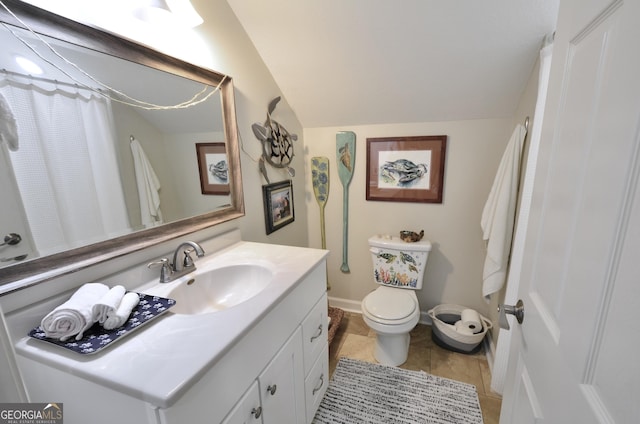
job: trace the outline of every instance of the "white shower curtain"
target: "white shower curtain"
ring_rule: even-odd
[[[515,304],[518,296],[519,283],[523,257],[524,244],[529,218],[534,179],[537,162],[540,139],[548,86],[552,55],[552,36],[548,36],[543,47],[540,52],[539,69],[538,92],[533,121],[531,126],[526,169],[521,189],[521,195],[517,223],[515,230],[505,297],[505,304]],[[509,350],[511,339],[511,332],[500,330],[492,372],[491,389],[502,395],[508,363]]]
[[[103,240],[108,236],[120,235],[128,229],[129,225],[114,144],[114,130],[111,109],[109,101],[88,91],[74,87],[34,80],[22,81],[13,80],[0,82],[0,90],[12,105],[17,120],[20,143],[19,150],[10,155],[34,240],[38,251],[42,255]]]

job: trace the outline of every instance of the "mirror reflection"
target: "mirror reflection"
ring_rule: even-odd
[[[232,200],[238,196],[239,171],[231,169],[235,147],[227,141],[228,128],[235,123],[225,119],[220,87],[215,79],[200,77],[198,81],[44,36],[38,36],[26,30],[5,25],[0,27],[0,109],[3,129],[0,141],[0,162],[3,169],[0,181],[0,243],[8,234],[20,234],[21,240],[17,243],[0,245],[0,268],[92,245],[99,249],[98,243],[142,231],[147,241],[168,224],[221,211],[243,212]],[[215,157],[202,155],[201,160],[211,160],[210,172],[203,176],[199,170],[196,144],[211,143],[221,147]],[[215,194],[203,193],[202,182],[225,188]],[[180,227],[183,233],[192,229]]]

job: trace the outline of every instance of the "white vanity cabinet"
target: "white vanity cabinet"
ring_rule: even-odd
[[[247,424],[251,423],[274,424],[302,424],[311,422],[328,383],[327,298],[324,294],[302,323],[243,396],[225,419],[222,424]]]
[[[262,422],[262,410],[259,392],[258,381],[255,381],[234,407],[221,424],[253,424]]]
[[[88,422],[84,411],[104,411],[91,417],[91,423],[110,424],[114,422],[158,424],[238,424],[307,424],[311,422],[328,383],[327,310],[325,251],[310,249],[242,242],[211,260],[227,265],[235,261],[268,261],[273,264],[274,281],[258,295],[233,308],[209,314],[195,315],[168,314],[109,349],[95,355],[79,356],[62,348],[25,337],[15,342],[17,359],[32,402],[60,402],[64,403],[65,423],[72,424]],[[32,321],[43,312],[24,308],[11,317],[15,322]],[[104,405],[119,405],[105,411]]]
[[[251,386],[221,424],[254,424],[258,423],[267,424],[299,423],[304,421],[305,413],[305,400],[302,395],[302,345],[301,331],[298,329],[258,378]]]
[[[323,262],[311,270],[309,274],[256,325],[210,370],[172,406],[158,410],[160,424],[206,423],[217,424],[253,423],[258,424],[307,424],[311,422],[328,382],[327,317],[326,268]]]
[[[328,385],[328,309],[327,298],[325,294],[303,321],[301,326],[302,330],[305,386],[306,423],[311,422]]]

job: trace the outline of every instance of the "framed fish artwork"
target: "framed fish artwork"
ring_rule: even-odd
[[[195,143],[200,177],[201,193],[207,195],[226,195],[230,194],[228,168],[228,163],[226,153],[225,143]]]
[[[442,203],[443,196],[446,144],[447,138],[445,134],[435,136],[424,136],[373,138],[367,138],[367,162],[366,199],[372,201],[415,202],[428,203]]]

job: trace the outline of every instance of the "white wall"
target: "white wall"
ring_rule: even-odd
[[[371,274],[371,260],[366,239],[372,235],[382,233],[397,235],[403,229],[417,231],[424,229],[426,238],[434,244],[426,268],[423,291],[418,292],[421,310],[425,312],[439,303],[453,303],[467,306],[487,315],[488,307],[481,294],[481,278],[485,252],[484,243],[481,238],[480,217],[501,157],[513,129],[513,119],[496,119],[388,125],[376,125],[330,128],[308,128],[304,130],[306,164],[314,156],[327,156],[330,161],[330,193],[325,212],[327,248],[331,251],[328,261],[328,277],[332,287],[329,294],[334,304],[354,302],[354,306],[376,287]],[[366,138],[371,137],[438,135],[448,135],[446,156],[443,204],[381,202],[367,201],[365,188],[366,172]],[[339,271],[342,260],[342,188],[336,168],[336,131],[354,131],[356,135],[356,165],[349,193],[349,257],[350,275]],[[309,243],[311,247],[320,247],[320,214],[312,189],[309,172],[307,169],[306,198],[308,206]]]
[[[301,246],[307,246],[307,218],[304,187],[305,178],[302,133],[302,127],[284,99],[278,104],[273,117],[292,133],[299,134],[299,139],[295,144],[295,155],[292,166],[297,172],[293,179],[294,193],[295,221],[279,230],[267,236],[265,232],[262,193],[262,185],[266,184],[258,170],[257,160],[261,154],[261,146],[251,130],[251,125],[256,122],[265,122],[268,103],[274,98],[282,94],[254,47],[225,0],[193,0],[192,4],[205,19],[205,23],[195,29],[195,33],[202,39],[207,47],[206,54],[194,54],[186,51],[183,58],[197,64],[232,76],[234,81],[237,119],[243,150],[241,157],[246,217],[222,226],[227,228],[240,227],[244,240]],[[285,170],[276,169],[267,165],[269,177],[272,183],[290,178]],[[179,56],[180,51],[176,51],[174,55]]]

